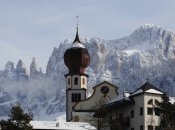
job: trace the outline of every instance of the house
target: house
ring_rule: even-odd
[[[103,106],[101,109],[107,109],[108,112],[101,116],[105,117],[110,118],[111,121],[116,120],[121,124],[123,130],[159,130],[160,120],[160,110],[158,106],[161,101],[161,97],[163,93],[162,91],[152,85],[148,82],[146,82],[146,83],[132,93],[124,92],[124,94],[116,97]],[[94,115],[95,118],[102,118],[100,117],[99,116],[99,111],[97,111]]]

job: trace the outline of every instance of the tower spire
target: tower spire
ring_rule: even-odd
[[[76,16],[77,20],[77,28],[78,26],[78,20],[79,16]]]
[[[76,16],[77,20],[77,27],[76,28],[77,30],[75,39],[73,43],[77,42],[80,43],[81,43],[80,38],[79,40],[78,29],[79,29],[78,26],[78,20],[79,16]]]

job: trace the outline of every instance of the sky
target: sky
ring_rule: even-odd
[[[38,62],[38,67],[42,68],[45,73],[48,60],[52,53],[54,47],[59,47],[59,44],[66,39],[74,40],[76,31],[76,16],[79,16],[79,36],[82,37],[92,38],[94,37],[101,38],[105,40],[111,40],[121,38],[125,36],[129,36],[132,32],[141,26],[145,24],[153,24],[175,32],[175,1],[171,0],[147,0],[143,1],[137,0],[109,0],[111,1],[103,0],[61,0],[0,0],[0,70],[4,69],[8,60],[14,62],[14,66],[16,67],[18,60],[21,59],[26,64],[28,71],[32,60],[32,56],[36,58]]]

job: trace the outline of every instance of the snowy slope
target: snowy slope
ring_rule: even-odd
[[[105,40],[98,38],[80,38],[84,46],[90,54],[91,58],[90,66],[86,69],[86,73],[89,75],[88,82],[88,88],[89,94],[92,93],[92,87],[105,80],[119,87],[119,93],[126,91],[133,91],[145,83],[148,77],[150,83],[171,95],[174,96],[175,92],[174,85],[175,87],[175,76],[174,72],[175,68],[175,34],[172,32],[161,27],[147,24],[149,25],[144,25],[137,29],[129,36],[113,40]],[[68,39],[61,43],[58,48],[55,47],[48,61],[45,75],[37,67],[37,62],[35,58],[32,59],[30,70],[30,76],[24,64],[20,59],[15,69],[13,62],[8,62],[4,70],[0,71],[0,116],[8,115],[9,111],[9,108],[19,101],[26,112],[31,111],[35,116],[40,115],[48,115],[60,112],[61,111],[65,111],[65,79],[64,75],[68,72],[63,60],[64,52],[72,46],[72,40]]]

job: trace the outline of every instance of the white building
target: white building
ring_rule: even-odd
[[[161,101],[161,97],[163,93],[163,92],[158,89],[152,85],[148,82],[145,83],[145,84],[132,93],[125,92],[123,95],[120,95],[111,100],[108,104],[104,106],[108,111],[103,117],[103,118],[106,116],[112,120],[117,120],[121,125],[123,129],[124,130],[159,130],[160,120],[160,110],[158,106],[158,105]],[[95,117],[97,118],[98,116],[98,112],[96,112],[94,116]]]

